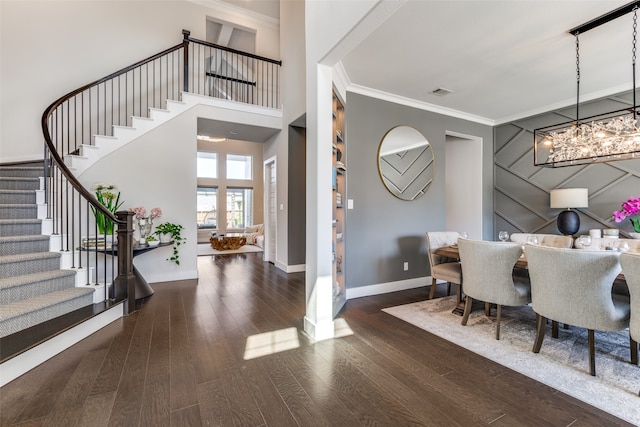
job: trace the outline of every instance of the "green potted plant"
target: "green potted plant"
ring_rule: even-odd
[[[181,231],[185,228],[180,225],[167,222],[157,225],[154,234],[158,235],[161,243],[165,242],[166,237],[169,237],[168,241],[173,242],[173,253],[171,257],[166,260],[174,262],[178,265],[180,264],[179,257],[178,248],[186,239],[181,236]]]
[[[123,203],[120,199],[120,193],[115,185],[111,184],[97,184],[93,186],[97,200],[112,213],[115,214]],[[112,235],[114,228],[114,224],[110,219],[106,218],[104,214],[93,206],[90,207],[95,218],[98,231],[99,234],[103,234]]]

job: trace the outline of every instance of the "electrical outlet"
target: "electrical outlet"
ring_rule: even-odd
[[[404,262],[404,271],[408,271],[409,266],[408,263],[409,262]]]

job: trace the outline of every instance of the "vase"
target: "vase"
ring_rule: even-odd
[[[172,235],[169,233],[162,233],[160,234],[159,235],[160,243],[170,243],[172,240]]]
[[[140,239],[139,244],[141,245],[148,246],[146,239],[149,235],[151,231],[152,227],[152,219],[149,217],[142,217],[138,219],[138,228],[140,235]]]
[[[637,239],[640,240],[640,233],[636,232],[629,232],[629,236],[633,239]]]

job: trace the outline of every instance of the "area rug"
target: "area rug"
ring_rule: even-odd
[[[205,243],[201,244],[198,244],[197,252],[198,256],[219,255],[223,255],[243,253],[248,253],[263,252],[263,249],[258,246],[252,245],[246,245],[242,246],[238,249],[234,250],[226,250],[222,251],[213,249],[209,243]]]
[[[640,425],[640,367],[629,363],[629,340],[628,331],[616,333],[595,332],[596,354],[596,378],[589,375],[587,331],[573,326],[566,329],[559,327],[559,339],[552,339],[549,325],[540,353],[535,354],[531,351],[535,337],[535,314],[529,306],[519,307],[504,307],[502,311],[501,340],[495,340],[495,308],[488,319],[482,309],[472,312],[466,327],[461,325],[461,317],[450,313],[455,305],[455,298],[447,297],[388,308],[383,311],[525,375],[636,425]]]

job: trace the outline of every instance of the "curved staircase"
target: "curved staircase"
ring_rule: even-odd
[[[90,287],[76,287],[76,271],[71,269],[61,269],[62,253],[50,251],[50,236],[42,234],[43,219],[38,217],[37,193],[41,190],[44,172],[43,167],[23,166],[0,167],[0,338],[4,337],[83,307],[93,304],[94,289]]]

